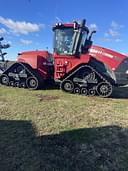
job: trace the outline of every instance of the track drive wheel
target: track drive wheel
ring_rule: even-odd
[[[61,88],[63,91],[71,93],[74,89],[74,85],[72,81],[70,80],[66,80],[61,83]]]
[[[2,85],[7,85],[5,86],[9,85],[9,77],[5,74],[3,74],[0,79],[0,81]]]
[[[108,82],[102,82],[98,84],[97,88],[97,92],[99,96],[104,97],[109,97],[112,93],[112,85]]]
[[[35,77],[29,77],[26,82],[27,88],[33,90],[34,90],[38,89],[39,85],[39,82],[37,78]]]

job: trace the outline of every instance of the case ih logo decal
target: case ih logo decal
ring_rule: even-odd
[[[113,56],[112,54],[104,52],[105,51],[94,49],[95,48],[91,48],[90,50],[89,48],[89,53],[95,55],[93,54],[98,54],[106,57],[120,61],[120,58],[116,57],[118,56]]]

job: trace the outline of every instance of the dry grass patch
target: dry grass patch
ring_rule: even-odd
[[[125,90],[119,89],[119,91],[115,90],[113,98],[86,97],[75,95],[65,93],[59,90],[46,90],[32,91],[21,89],[5,87],[1,86],[0,89],[0,170],[11,171],[9,170],[18,171],[50,171],[54,170],[69,171],[71,170],[76,171],[88,170],[86,171],[119,171],[128,170],[128,115],[128,98],[126,88]]]

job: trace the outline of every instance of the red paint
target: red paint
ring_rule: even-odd
[[[124,55],[106,48],[101,47],[97,46],[92,46],[90,49],[88,54],[82,54],[78,57],[74,56],[67,55],[69,56],[61,55],[59,55],[55,53],[53,53],[54,63],[54,79],[61,79],[63,76],[79,66],[79,65],[84,64],[88,64],[92,57],[95,58],[105,64],[112,70],[114,71],[120,64],[123,60],[127,58],[128,57]],[[38,71],[41,75],[43,79],[51,78],[50,77],[50,75],[48,75],[48,70],[47,59],[51,54],[46,51],[28,51],[30,52],[26,52],[20,53],[22,54],[18,56],[18,60],[19,62],[23,62],[29,64],[33,69],[37,69]]]
[[[50,67],[46,64],[48,63],[47,59],[51,54],[46,51],[29,51],[27,52],[22,52],[17,58],[18,61],[21,62],[29,64],[33,69],[38,70],[38,71],[44,80],[45,79],[46,79],[50,77],[48,74],[48,67]]]
[[[68,56],[53,54],[54,60],[55,61],[54,64],[55,71],[54,73],[54,77],[55,79],[59,79],[64,76],[64,75],[68,73],[75,68],[84,63],[88,63],[90,59],[90,56],[88,55],[81,55],[80,58],[75,56]]]
[[[118,67],[120,63],[122,63],[123,60],[127,58],[127,56],[122,54],[109,49],[93,45],[90,49],[89,55],[90,55],[94,57],[98,60],[105,64],[110,68],[113,70],[114,70]]]

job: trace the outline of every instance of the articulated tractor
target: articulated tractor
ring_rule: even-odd
[[[85,20],[82,20],[81,23],[75,21],[70,24],[66,24],[58,23],[53,26],[54,38],[53,55],[47,51],[31,51],[19,53],[17,57],[17,61],[4,61],[4,53],[2,53],[2,49],[6,48],[9,46],[0,44],[1,54],[2,59],[0,62],[0,83],[7,86],[21,87],[35,90],[44,86],[46,87],[51,82],[59,80],[60,84],[60,88],[64,91],[70,93],[93,96],[98,95],[102,97],[109,97],[112,93],[114,85],[115,87],[128,85],[128,58],[127,56],[111,50],[98,46],[92,45],[92,36],[95,31],[90,32],[86,24]]]

